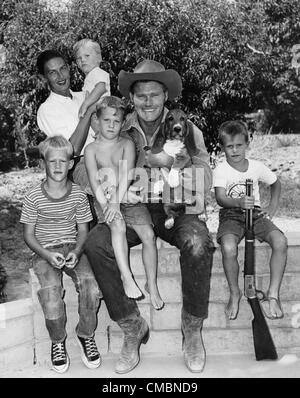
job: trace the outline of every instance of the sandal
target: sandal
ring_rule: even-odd
[[[279,299],[271,296],[265,296],[264,294],[263,298],[259,299],[260,305],[262,310],[266,318],[273,320],[276,319],[280,319],[284,317],[284,316],[280,301]],[[277,316],[272,315],[270,309],[270,303],[273,299],[274,300],[279,308],[281,312],[281,314]]]

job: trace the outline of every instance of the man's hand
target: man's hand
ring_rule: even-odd
[[[123,218],[121,213],[120,210],[120,205],[116,203],[109,203],[104,209],[103,211],[106,223],[110,223],[116,218]]]
[[[186,148],[185,147],[181,149],[179,153],[175,155],[175,159],[173,164],[173,168],[177,168],[181,169],[185,167],[185,165],[189,163],[190,161],[190,157]]]
[[[254,207],[254,196],[245,196],[237,200],[239,200],[239,206],[244,209],[253,209]]]
[[[76,253],[71,251],[72,252],[69,252],[65,260],[65,266],[70,269],[72,269],[77,265],[78,261],[78,257]]]
[[[138,194],[143,190],[143,187],[131,186],[130,186],[127,192],[124,196],[122,202],[122,203],[135,204],[142,202],[142,195]]]
[[[48,251],[47,256],[46,254],[45,259],[54,267],[60,269],[64,267],[66,262],[66,260],[62,254],[58,252],[54,252]]]
[[[150,151],[152,150],[149,150],[145,152],[145,165],[149,167],[166,167],[170,169],[174,161],[174,158],[170,156],[164,151],[158,152],[160,153],[154,154]]]

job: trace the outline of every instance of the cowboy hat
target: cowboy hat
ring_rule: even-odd
[[[168,98],[171,100],[180,95],[182,88],[182,83],[181,79],[179,75],[175,70],[171,69],[166,70],[162,64],[153,60],[145,59],[137,65],[132,73],[121,70],[118,77],[118,88],[121,94],[129,99],[130,89],[133,84],[138,81],[156,81],[161,83],[165,85],[168,91]]]

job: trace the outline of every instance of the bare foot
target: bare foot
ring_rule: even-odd
[[[230,296],[227,306],[225,308],[225,313],[230,321],[236,319],[239,311],[239,303],[242,296],[242,294],[240,290],[239,292],[235,293],[231,293]]]
[[[272,316],[276,319],[279,319],[283,317],[283,313],[279,300],[275,298],[269,297],[270,312]]]
[[[157,285],[155,283],[150,289],[147,281],[145,284],[145,288],[146,292],[150,294],[150,298],[152,306],[157,310],[161,310],[164,306],[165,303],[164,302],[161,298]]]
[[[159,292],[157,291],[156,293],[152,294],[150,292],[150,298],[152,305],[156,310],[160,310],[164,307],[165,303],[164,302],[161,298]]]
[[[124,290],[125,290],[125,295],[126,293],[127,297],[136,299],[142,297],[143,294],[133,279],[134,278],[128,277],[126,278],[122,278]]]
[[[261,304],[263,307],[264,313],[267,318],[272,319],[280,319],[284,317],[280,301],[277,297],[269,296],[268,296],[263,300],[262,299]]]

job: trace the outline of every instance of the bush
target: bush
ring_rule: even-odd
[[[67,9],[48,8],[38,0],[24,1],[5,0],[0,9],[0,18],[4,40],[8,52],[6,68],[0,71],[0,76],[3,82],[0,102],[5,109],[8,103],[15,113],[15,135],[19,138],[18,145],[22,147],[36,144],[42,137],[36,125],[36,110],[49,93],[37,77],[35,66],[37,56],[42,50],[53,47],[64,53],[71,63],[72,89],[79,90],[82,86],[83,79],[76,67],[71,50],[74,42],[84,37],[93,38],[101,44],[103,59],[102,67],[110,73],[112,93],[118,95],[117,76],[121,68],[130,71],[143,58],[155,59],[169,68],[175,68],[182,76],[184,90],[177,102],[187,111],[191,119],[203,130],[206,143],[210,151],[216,148],[216,130],[224,120],[240,117],[246,112],[267,108],[274,125],[274,131],[285,128],[284,133],[295,129],[299,120],[295,107],[299,102],[299,87],[294,72],[290,67],[289,41],[300,39],[295,32],[299,30],[299,6],[297,0],[282,1],[276,0],[265,0],[261,1],[241,0],[233,3],[221,0],[197,0],[193,1],[167,0],[73,0]],[[9,14],[2,12],[11,5]]]

